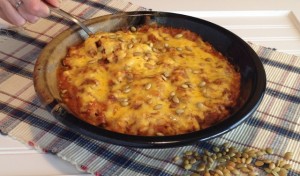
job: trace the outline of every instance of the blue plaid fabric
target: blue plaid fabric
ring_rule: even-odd
[[[43,48],[53,37],[66,29],[73,24],[57,16],[51,16],[17,31],[0,29],[0,130],[2,135],[8,135],[43,152],[55,155],[76,165],[78,169],[97,175],[182,175],[194,173],[184,169],[180,163],[173,163],[172,158],[188,150],[201,151],[205,149],[210,150],[215,146],[228,142],[240,149],[247,147],[254,149],[264,149],[271,146],[275,152],[268,157],[275,160],[282,159],[285,152],[290,151],[294,152],[293,159],[287,162],[293,166],[288,175],[300,175],[300,100],[300,57],[278,52],[268,48],[249,43],[252,48],[256,51],[264,65],[267,75],[267,87],[265,96],[261,104],[251,118],[232,131],[216,139],[183,147],[164,149],[142,149],[117,146],[91,139],[70,130],[51,116],[42,106],[35,93],[32,80],[34,65],[37,57]],[[63,1],[63,9],[81,18],[86,19],[121,11],[146,10],[125,1],[115,0],[84,0]]]

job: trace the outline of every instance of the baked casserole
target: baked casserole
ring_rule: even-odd
[[[147,136],[165,136],[183,134],[207,128],[227,118],[230,114],[232,109],[236,106],[240,91],[240,74],[228,60],[197,34],[188,30],[151,25],[146,25],[138,28],[134,27],[114,32],[99,32],[90,37],[80,44],[69,48],[67,56],[63,60],[58,72],[59,88],[62,99],[72,113],[81,119],[93,125],[124,134]]]

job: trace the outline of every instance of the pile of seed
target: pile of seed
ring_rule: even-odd
[[[252,176],[259,175],[259,170],[264,173],[268,176],[285,176],[288,174],[288,170],[291,169],[291,165],[286,162],[292,159],[292,152],[286,152],[283,157],[285,159],[282,159],[275,161],[266,158],[274,153],[272,148],[267,148],[263,150],[256,150],[248,148],[244,148],[243,150],[237,150],[235,147],[229,146],[228,142],[224,144],[218,147],[213,147],[211,151],[205,150],[200,153],[196,151],[185,151],[182,155],[174,157],[173,160],[176,163],[182,164],[183,168],[192,172],[191,176],[198,176],[202,175],[207,176],[220,176],[243,175],[247,175]]]

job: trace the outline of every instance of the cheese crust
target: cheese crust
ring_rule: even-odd
[[[130,29],[113,32],[99,32],[87,39],[81,44],[69,48],[67,56],[62,61],[62,65],[58,71],[59,90],[63,101],[75,116],[93,125],[124,134],[147,136],[163,136],[183,134],[200,130],[212,126],[228,117],[231,111],[236,105],[240,90],[240,75],[223,55],[217,51],[208,43],[203,41],[201,37],[188,30],[157,26],[143,26],[138,28],[132,27]]]

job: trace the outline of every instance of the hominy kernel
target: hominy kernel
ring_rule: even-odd
[[[276,171],[274,172],[278,172],[282,169],[280,167],[276,167],[272,170]]]
[[[182,51],[183,49],[181,47],[177,47],[176,50],[178,51]]]
[[[282,167],[286,164],[286,161],[284,160],[278,160],[277,166]]]
[[[136,27],[132,26],[131,25],[130,29],[132,32],[136,32],[137,31]]]
[[[234,175],[240,175],[240,171],[236,169],[235,169],[231,171]]]
[[[271,170],[272,175],[275,176],[279,176],[279,174],[273,170],[272,172]]]
[[[141,56],[143,54],[140,52],[135,52],[134,51],[133,56]]]
[[[127,88],[122,91],[125,93],[129,93],[131,90],[131,88]]]
[[[225,167],[222,165],[218,165],[214,168],[216,169],[223,170]]]
[[[230,158],[230,156],[226,154],[227,155],[222,156],[227,160],[231,159]]]
[[[190,87],[186,84],[182,84],[181,87],[185,89],[189,88]]]
[[[285,169],[289,170],[291,167],[291,165],[290,164],[286,164],[282,167]]]
[[[273,162],[269,164],[269,167],[272,171],[275,167],[275,164]]]
[[[254,168],[252,165],[248,164],[247,167],[251,172],[252,170],[253,172]]]
[[[231,157],[235,156],[235,153],[231,152],[230,151],[228,155]]]
[[[218,152],[221,150],[217,147],[213,147],[213,151],[217,153]]]
[[[122,102],[128,102],[130,100],[127,98],[120,98],[119,101]]]
[[[192,51],[192,47],[188,46],[185,46],[186,50],[191,51]]]
[[[171,96],[175,96],[177,94],[175,92],[171,92],[170,95]]]
[[[191,151],[186,151],[185,154],[186,156],[190,156],[194,153]]]
[[[117,39],[121,42],[125,42],[126,41],[122,38],[120,37]]]
[[[224,155],[221,153],[217,153],[216,156],[217,154],[217,158],[220,158]]]
[[[273,161],[269,159],[264,159],[266,160],[263,160],[264,163],[269,164]]]
[[[210,62],[213,60],[210,58],[205,58],[205,61]]]
[[[186,151],[184,157],[187,162],[183,162],[185,168],[190,166],[193,167],[193,165],[198,165],[195,169],[198,173],[203,174],[206,172],[209,174],[219,176],[240,175],[240,174],[244,175],[255,176],[259,175],[255,167],[259,167],[265,171],[267,176],[287,176],[287,171],[291,168],[291,164],[286,164],[285,160],[271,161],[273,160],[260,158],[259,160],[251,156],[253,154],[257,155],[257,151],[247,148],[242,152],[238,151],[237,149],[233,149],[233,147],[229,148],[214,146],[211,152],[205,149],[204,148],[203,153],[199,153],[195,151]],[[236,156],[232,157],[231,158],[229,154],[230,152],[235,154]],[[252,164],[253,159],[257,160]]]
[[[150,52],[146,52],[145,55],[150,58],[151,58],[152,54]]]
[[[224,175],[222,171],[220,169],[216,169],[215,171],[218,175],[223,176]]]
[[[212,175],[208,172],[206,172],[205,171],[204,176],[210,176]]]
[[[224,149],[225,152],[229,152],[229,149],[227,148]]]
[[[149,103],[151,105],[153,102],[154,101],[150,98],[149,97],[146,101],[148,105]]]
[[[249,176],[255,176],[259,175],[259,173],[254,171],[253,171],[249,173],[248,172]]]
[[[284,159],[289,160],[291,160],[293,155],[293,153],[291,152],[286,152],[284,155]]]
[[[266,152],[269,154],[273,154],[273,149],[271,148],[266,148]]]
[[[213,154],[207,150],[204,150],[205,155],[210,156]]]
[[[205,80],[204,82],[203,80],[199,85],[199,87],[204,87],[206,84]]]
[[[128,44],[127,48],[129,49],[133,48],[133,44],[131,43],[129,44]]]
[[[155,67],[156,66],[148,63],[146,63],[143,65],[149,69],[154,69]]]
[[[178,97],[177,96],[173,96],[172,99],[173,102],[178,104],[179,102],[180,104],[180,101]]]
[[[162,74],[166,77],[170,77],[170,73],[166,71],[167,72],[165,72]]]
[[[193,167],[192,166],[191,164],[186,164],[185,166],[184,164],[184,169],[189,170]]]
[[[150,59],[150,57],[146,56],[144,56],[144,60],[147,61],[151,60]]]
[[[175,162],[180,160],[180,157],[179,156],[175,156],[173,159],[174,163]]]
[[[210,169],[212,167],[213,163],[209,162],[207,164],[207,169]]]
[[[174,36],[176,37],[174,38],[178,39],[184,36],[182,35],[184,34],[178,34]]]
[[[60,91],[62,92],[60,93],[64,94],[68,92],[68,90],[65,89]]]
[[[190,160],[190,164],[194,164],[198,161],[194,158],[191,158]]]
[[[145,85],[145,89],[148,90],[152,87],[152,84],[150,83],[148,83]]]
[[[200,70],[193,70],[192,72],[193,74],[197,74],[200,73]]]
[[[163,75],[161,75],[161,78],[165,81],[167,81],[167,77]]]
[[[236,157],[238,158],[242,156],[241,152],[236,152]]]
[[[244,163],[240,163],[238,164],[237,164],[236,168],[240,169],[246,166],[245,165]]]
[[[271,173],[273,171],[269,168],[264,168],[264,171],[268,173]]]
[[[226,141],[223,145],[224,148],[228,148],[229,147],[229,143],[227,142]]]
[[[152,50],[152,51],[157,53],[158,52],[160,51],[158,49],[153,47]]]
[[[210,157],[208,157],[208,162],[213,163],[214,163],[214,160]]]
[[[193,156],[196,156],[194,157],[199,156],[199,153],[196,151],[194,151]]]
[[[190,164],[188,159],[185,159],[183,162],[184,165]]]
[[[149,42],[148,45],[152,48],[153,47],[153,43],[151,42]]]
[[[123,106],[128,106],[129,104],[130,103],[126,101],[122,101],[121,104]]]
[[[242,163],[246,163],[246,158],[242,158]]]
[[[203,155],[202,158],[203,161],[206,162],[207,162],[208,155],[207,157],[207,155]]]
[[[226,166],[227,169],[231,171],[235,169],[234,167],[230,166]]]
[[[159,110],[164,106],[162,104],[158,104],[156,105],[155,105],[153,109],[155,110]]]
[[[214,153],[211,157],[215,160],[217,159],[216,153],[215,155]]]
[[[206,167],[207,166],[203,163],[202,163],[197,167],[197,171],[204,171]]]
[[[219,158],[217,161],[221,163],[225,163],[226,161],[226,159],[224,158]]]
[[[199,176],[201,175],[197,173],[193,173],[189,176]]]
[[[249,153],[249,157],[253,158],[257,158],[257,154],[255,153]]]
[[[283,168],[282,167],[278,173],[280,176],[287,176],[288,172],[286,169]]]
[[[111,39],[115,39],[116,37],[116,35],[109,35],[108,37]]]
[[[262,156],[266,153],[262,151],[257,151],[256,155],[259,157],[260,156]]]
[[[250,156],[246,153],[244,153],[242,154],[243,158],[248,158]]]
[[[237,166],[236,165],[236,163],[231,161],[228,161],[227,165],[233,167]]]
[[[256,161],[255,164],[255,166],[260,167],[264,165],[264,162],[262,161]]]
[[[246,153],[250,151],[250,148],[245,148],[243,152]]]
[[[246,164],[250,164],[252,162],[252,158],[247,158],[246,160]]]
[[[157,132],[156,135],[159,136],[164,136],[164,134],[159,132]]]
[[[242,159],[240,158],[236,158],[237,161],[236,162],[240,164],[242,163]]]
[[[242,167],[241,170],[243,173],[249,173],[251,171],[246,167]]]
[[[237,158],[231,158],[232,163],[233,162],[237,162]]]

